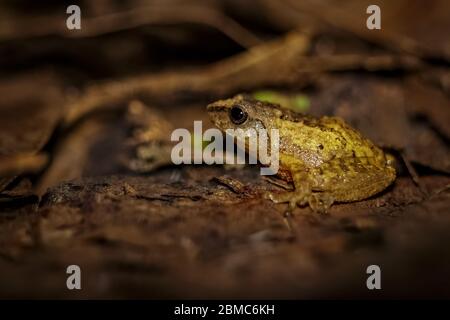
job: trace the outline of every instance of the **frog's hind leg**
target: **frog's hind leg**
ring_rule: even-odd
[[[269,193],[267,197],[276,203],[289,203],[289,210],[292,211],[297,205],[301,206],[308,204],[314,212],[326,213],[334,202],[347,202],[363,200],[383,190],[395,180],[395,169],[389,165],[383,166],[383,164],[372,158],[346,158],[344,159],[334,159],[318,167],[307,170],[292,172],[292,178],[295,186],[295,190],[290,192],[276,193]]]
[[[336,159],[318,168],[323,174],[318,173],[312,176],[317,177],[313,190],[317,190],[332,194],[337,202],[344,202],[359,201],[370,197],[378,193],[383,190],[395,180],[395,169],[389,165],[383,166],[375,162],[375,160],[370,158],[355,158],[353,159]]]

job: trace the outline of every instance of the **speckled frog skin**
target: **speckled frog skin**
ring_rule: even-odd
[[[271,129],[278,129],[280,140],[279,152],[280,164],[279,177],[294,184],[295,190],[281,193],[268,193],[267,197],[276,203],[288,203],[291,210],[298,205],[302,206],[308,204],[316,212],[326,212],[334,202],[347,202],[363,200],[384,190],[395,180],[396,175],[393,157],[385,153],[362,135],[339,118],[335,117],[327,117],[315,118],[284,109],[277,105],[259,101],[243,95],[239,95],[230,99],[218,101],[208,105],[207,109],[213,123],[221,130],[243,128],[266,129],[269,134]]]

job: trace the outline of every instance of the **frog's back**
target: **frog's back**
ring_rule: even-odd
[[[327,131],[330,136],[336,142],[336,146],[343,152],[337,155],[338,158],[346,157],[350,156],[354,158],[377,158],[381,157],[383,158],[382,162],[384,166],[384,154],[382,150],[373,144],[370,140],[366,138],[358,131],[349,125],[340,118],[336,117],[322,117],[319,121],[319,126]]]
[[[305,167],[316,167],[337,158],[373,158],[374,161],[380,161],[381,165],[384,161],[384,153],[369,140],[365,138],[357,131],[347,124],[342,119],[335,117],[323,117],[319,119],[307,116],[297,116],[299,117],[288,119],[283,119],[278,125],[280,132],[280,148],[281,158],[290,159],[290,161],[300,160]]]

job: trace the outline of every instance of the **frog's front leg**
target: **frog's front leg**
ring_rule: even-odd
[[[271,192],[267,194],[267,198],[276,203],[289,203],[289,211],[292,211],[297,206],[303,206],[308,204],[314,212],[326,213],[335,200],[332,194],[328,192],[321,192],[313,191],[313,186],[318,184],[314,181],[313,181],[310,174],[306,171],[298,171],[292,173],[292,179],[296,190],[279,193]]]
[[[299,188],[296,187],[295,191],[289,191],[278,193],[271,192],[266,195],[267,198],[271,200],[275,203],[289,203],[289,208],[291,212],[297,205],[305,205],[308,201],[310,194],[311,190],[307,184],[301,184],[303,185]]]
[[[280,193],[274,192],[270,192],[266,194],[266,198],[270,199],[275,203],[289,203],[289,211],[291,211],[298,205],[302,206],[306,204],[311,194],[311,185],[307,176],[306,172],[296,172],[292,174],[292,178],[294,183],[295,189],[294,191],[288,191]]]
[[[327,192],[312,192],[308,200],[309,205],[313,211],[321,213],[327,213],[332,204],[334,203],[335,199],[333,195],[331,193]]]

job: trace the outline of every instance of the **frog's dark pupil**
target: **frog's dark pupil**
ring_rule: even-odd
[[[241,124],[246,121],[247,117],[247,113],[244,111],[243,111],[241,107],[237,106],[233,106],[230,111],[230,117],[233,123],[237,124]]]

